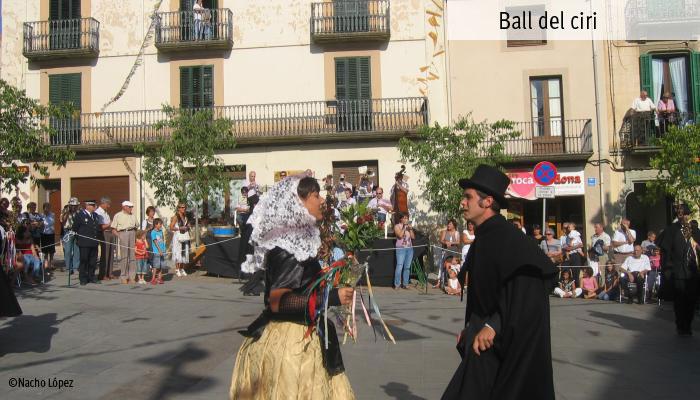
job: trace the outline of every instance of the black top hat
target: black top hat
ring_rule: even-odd
[[[493,197],[499,204],[502,208],[506,208],[508,204],[505,194],[506,190],[511,183],[510,178],[496,168],[482,164],[480,164],[476,169],[470,179],[459,179],[459,185],[464,189],[471,188],[480,191]]]
[[[92,206],[96,205],[96,201],[94,200],[86,200],[84,201],[85,205],[94,205]]]

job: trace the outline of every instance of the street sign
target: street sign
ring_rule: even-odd
[[[551,199],[555,198],[555,187],[553,186],[536,186],[536,197],[539,198],[547,199]]]
[[[597,183],[597,179],[594,177],[589,177],[587,180],[587,182],[588,186],[595,187]]]
[[[555,180],[557,175],[557,170],[553,163],[546,161],[544,161],[537,164],[533,170],[533,177],[536,183],[542,186],[548,186],[553,184]]]

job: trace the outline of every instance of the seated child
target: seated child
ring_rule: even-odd
[[[606,262],[605,269],[604,283],[601,291],[598,295],[598,299],[608,301],[614,301],[619,298],[619,277],[618,273],[615,268],[614,264],[612,260]]]
[[[446,293],[450,295],[460,295],[461,291],[461,286],[458,280],[457,275],[459,271],[459,268],[453,265],[449,268],[448,273],[449,278],[445,289]]]
[[[554,289],[554,293],[558,296],[562,298],[570,298],[579,297],[582,293],[582,288],[577,288],[575,283],[571,277],[571,270],[567,269],[562,272],[561,279],[559,283],[559,287]]]
[[[582,278],[581,283],[583,294],[584,299],[594,299],[597,297],[598,287],[597,279],[593,275],[593,269],[590,267],[585,267],[583,273],[583,280]]]

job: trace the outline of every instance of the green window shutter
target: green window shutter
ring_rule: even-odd
[[[76,74],[57,74],[49,76],[49,102],[55,105],[59,105],[63,103],[71,103],[76,110],[81,110],[81,73]]]
[[[370,61],[370,57],[361,57],[358,61],[358,68],[359,76],[358,80],[359,92],[359,99],[371,99],[371,84]]]
[[[193,106],[192,78],[193,72],[193,67],[180,67],[180,108],[192,108]]]
[[[60,19],[61,13],[61,0],[50,0],[50,10],[49,19],[52,20],[56,20]]]
[[[700,52],[692,52],[691,55],[691,96],[692,102],[695,121],[697,121],[700,116]]]
[[[213,74],[213,66],[195,66],[191,67],[180,67],[180,104],[181,108],[192,108],[211,107],[214,105],[213,86],[214,79]]]
[[[347,99],[348,95],[348,83],[347,79],[348,69],[348,58],[335,58],[335,72],[336,94],[336,99],[341,100]]]
[[[358,58],[348,58],[347,80],[348,84],[347,89],[347,99],[354,100],[359,99],[359,75]]]
[[[64,80],[66,84],[68,93],[68,97],[67,101],[73,105],[76,110],[81,110],[81,74],[66,74]]]
[[[180,10],[183,11],[192,11],[193,9],[194,1],[196,0],[180,0]]]
[[[202,76],[202,107],[211,107],[214,105],[213,90],[213,66],[205,66],[201,68]]]
[[[654,99],[653,86],[652,61],[652,56],[648,54],[640,56],[640,78],[641,90],[647,91],[650,98]]]

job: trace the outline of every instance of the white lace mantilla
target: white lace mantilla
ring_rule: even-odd
[[[241,271],[248,273],[264,268],[264,255],[275,247],[279,247],[294,255],[297,260],[302,261],[316,256],[321,245],[320,232],[315,219],[304,206],[297,193],[297,188],[300,180],[299,176],[288,177],[274,185],[268,192],[263,195],[247,222],[253,226],[251,241],[255,248],[254,256],[248,256],[246,261],[241,265]]]

